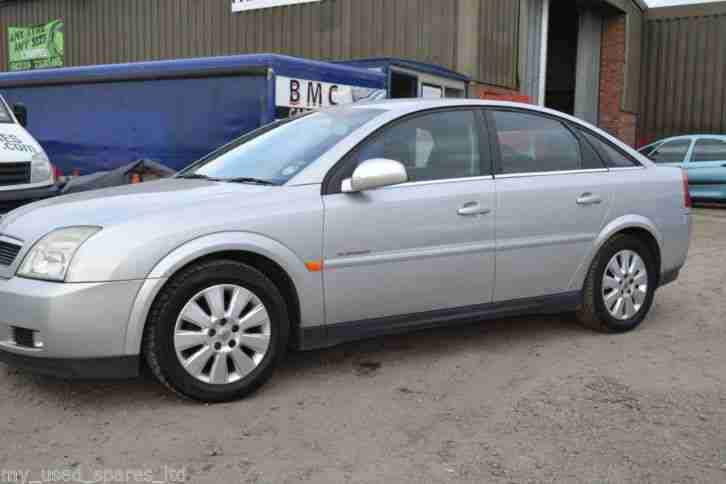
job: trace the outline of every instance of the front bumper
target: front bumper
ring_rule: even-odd
[[[5,213],[9,212],[21,206],[58,195],[60,189],[55,185],[51,185],[46,187],[27,189],[23,189],[4,191],[0,191],[0,216]]]
[[[20,368],[35,373],[65,379],[92,380],[121,379],[135,378],[139,375],[140,361],[139,356],[130,356],[90,359],[68,359],[42,358],[16,354],[0,349],[0,362],[16,368]]]
[[[10,279],[0,279],[0,361],[44,373],[67,377],[81,377],[100,378],[133,376],[138,370],[138,355],[126,355],[124,350],[127,325],[132,306],[143,281],[133,281],[98,283],[55,283],[14,277]],[[136,371],[129,371],[133,365]]]

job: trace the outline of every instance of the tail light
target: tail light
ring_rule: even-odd
[[[682,170],[683,187],[684,197],[684,204],[685,208],[692,208],[692,200],[690,195],[688,174],[687,174],[686,170]]]

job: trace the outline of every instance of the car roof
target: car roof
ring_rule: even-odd
[[[472,99],[434,99],[412,98],[410,99],[392,99],[358,102],[353,106],[368,107],[374,107],[378,109],[382,109],[402,115],[419,111],[444,107],[494,107],[520,109],[547,114],[568,120],[581,125],[586,126],[592,129],[599,129],[595,126],[591,125],[583,120],[559,111],[532,104],[516,102]],[[351,107],[350,104],[345,107]]]
[[[671,141],[684,140],[709,139],[715,139],[726,140],[726,135],[712,134],[692,134],[688,135],[681,135],[669,137],[657,140],[650,143],[645,147],[651,146]]]
[[[551,112],[557,115],[567,116],[566,114],[531,104],[502,101],[471,99],[436,99],[414,98],[406,99],[390,99],[360,102],[355,104],[357,106],[363,106],[374,107],[391,111],[412,111],[428,109],[440,107],[471,106],[487,106],[508,107],[529,109],[537,111]]]
[[[632,149],[632,148],[600,128],[583,120],[559,111],[532,104],[516,102],[504,101],[469,99],[432,99],[413,98],[409,99],[392,99],[361,102],[346,106],[373,107],[386,110],[392,114],[403,115],[431,109],[446,107],[494,107],[524,110],[553,116],[597,132],[604,137],[622,148]]]

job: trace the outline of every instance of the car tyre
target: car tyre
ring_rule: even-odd
[[[649,247],[640,239],[624,234],[615,236],[603,246],[592,263],[583,290],[583,303],[576,313],[576,318],[584,327],[604,333],[623,333],[634,329],[642,323],[652,306],[657,280],[657,265]],[[627,261],[639,261],[634,265],[641,265],[646,272],[632,270],[632,273],[626,274],[620,270],[635,267]],[[625,301],[618,307],[618,299]]]
[[[162,290],[152,306],[143,337],[143,354],[150,370],[159,381],[180,396],[204,402],[223,402],[243,398],[257,389],[268,380],[284,355],[289,335],[289,319],[285,301],[276,285],[260,271],[246,264],[231,260],[209,260],[192,265],[174,276]],[[187,353],[181,351],[178,336],[185,331],[188,336],[190,326],[186,319],[204,319],[204,314],[197,312],[195,318],[186,318],[186,309],[196,302],[196,309],[203,308],[210,321],[215,321],[213,307],[231,308],[226,312],[232,315],[232,298],[241,293],[253,295],[256,306],[250,301],[240,314],[251,308],[246,318],[261,307],[268,316],[262,326],[250,328],[257,332],[243,335],[259,341],[267,341],[263,352],[255,353],[241,343],[243,331],[232,317],[228,323],[221,318],[206,329],[200,325],[190,327],[205,339],[190,360],[198,354],[205,358],[210,350],[213,354],[204,366],[196,365],[196,372],[189,370],[182,360]],[[222,306],[207,304],[208,296],[206,291],[223,292]],[[235,333],[238,337],[239,348],[226,348],[221,338],[229,337],[230,347]],[[213,381],[212,373],[217,376],[217,365],[227,377]],[[238,370],[237,360],[245,362],[244,371]],[[209,336],[213,327],[218,329],[213,338]],[[218,327],[224,323],[228,328]],[[218,351],[229,351],[223,355]]]

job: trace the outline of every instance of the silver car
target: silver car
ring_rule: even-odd
[[[65,196],[18,209],[0,220],[0,359],[10,364],[64,377],[104,378],[136,376],[143,359],[159,380],[183,396],[210,402],[241,398],[265,382],[288,348],[312,349],[375,336],[459,322],[530,313],[575,312],[584,326],[608,333],[634,329],[647,315],[657,288],[675,280],[686,259],[692,222],[680,168],[658,166],[598,129],[558,112],[513,103],[409,100],[340,107],[274,123],[233,141],[190,166],[174,179]]]

